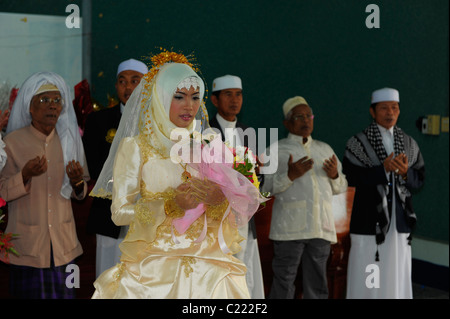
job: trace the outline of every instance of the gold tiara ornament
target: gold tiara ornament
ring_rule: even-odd
[[[208,99],[208,89],[207,84],[196,62],[196,58],[192,53],[187,56],[181,53],[173,52],[159,46],[160,54],[150,54],[150,56],[145,56],[141,59],[151,61],[151,65],[149,65],[149,72],[142,78],[147,82],[144,84],[145,90],[144,94],[148,97],[150,93],[149,89],[150,89],[152,81],[153,81],[155,76],[159,71],[162,66],[167,63],[182,63],[187,65],[191,67],[203,80],[205,87],[205,91],[204,100]],[[144,98],[143,104],[146,102],[147,98]]]
[[[171,51],[168,51],[167,49],[160,47],[161,53],[146,58],[151,60],[151,66],[150,70],[144,77],[147,82],[150,83],[159,70],[164,64],[172,62],[173,63],[182,63],[187,65],[191,67],[195,72],[199,72],[199,69],[190,61],[194,61],[195,59],[192,54],[187,57],[184,54]]]

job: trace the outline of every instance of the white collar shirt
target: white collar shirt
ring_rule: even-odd
[[[271,160],[279,161],[276,173],[265,176],[263,191],[270,191],[275,197],[272,212],[272,217],[269,238],[273,240],[295,240],[317,238],[321,238],[333,243],[337,241],[332,204],[333,196],[347,191],[347,181],[342,171],[342,166],[338,159],[338,178],[333,180],[329,178],[323,168],[323,161],[335,155],[331,147],[326,143],[309,138],[303,145],[303,137],[289,134],[287,138],[278,141],[278,154],[273,156],[271,151]],[[292,181],[287,177],[289,155],[293,156],[293,163],[306,156],[314,160],[314,167],[302,176]]]
[[[393,152],[394,152],[394,146],[393,127],[387,129],[382,126],[377,124],[378,127],[382,137],[382,141],[388,156]]]
[[[217,113],[216,117],[218,122],[222,129],[223,135],[224,133],[225,142],[229,142],[227,143],[232,147],[239,146],[243,146],[243,144],[238,134],[235,129],[236,129],[237,119],[233,121],[228,121],[221,116],[221,115]]]

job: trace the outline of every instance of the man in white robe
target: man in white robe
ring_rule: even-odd
[[[331,245],[337,242],[336,231],[332,207],[332,195],[344,193],[347,189],[347,182],[340,163],[332,148],[324,142],[311,138],[314,127],[314,116],[311,108],[304,98],[300,96],[289,98],[283,105],[283,111],[285,118],[283,123],[289,132],[288,136],[271,147],[278,147],[278,156],[272,155],[270,159],[278,162],[278,169],[274,174],[266,175],[263,190],[269,191],[276,196],[273,206],[269,238],[273,241],[274,249],[274,256],[272,264],[274,274],[269,299],[291,299],[295,297],[295,281],[300,263],[302,264],[303,281],[302,289],[303,299],[328,299],[328,285],[326,271]]]
[[[347,299],[385,298],[393,298],[412,299],[410,234],[416,221],[416,217],[412,205],[410,190],[421,187],[424,181],[424,162],[417,143],[396,126],[400,112],[398,91],[390,88],[384,88],[373,92],[370,113],[374,120],[366,130],[355,135],[347,143],[343,164],[343,168],[350,186],[354,186],[356,189],[350,226],[351,246],[349,257],[347,280]]]

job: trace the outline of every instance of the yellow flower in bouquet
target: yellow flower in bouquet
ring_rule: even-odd
[[[233,153],[234,159],[233,168],[248,178],[251,183],[258,189],[260,184],[255,171],[256,158],[252,152],[246,147],[238,146],[235,148],[230,148]]]

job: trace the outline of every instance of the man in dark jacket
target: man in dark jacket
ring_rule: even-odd
[[[410,234],[417,219],[412,206],[412,196],[410,190],[420,188],[424,182],[425,168],[421,152],[415,140],[396,126],[400,112],[398,91],[390,88],[384,88],[373,92],[370,113],[374,120],[365,130],[352,137],[347,143],[343,164],[343,171],[347,178],[349,186],[354,186],[356,190],[350,226],[351,244],[348,267],[347,298],[412,298]]]
[[[89,169],[93,183],[97,179],[108,156],[111,145],[120,121],[123,109],[132,93],[139,83],[144,74],[148,72],[148,67],[143,63],[133,59],[129,59],[119,64],[115,87],[120,103],[112,107],[91,113],[87,118],[83,137],[83,142]],[[110,209],[111,203],[110,199],[99,198],[95,197],[93,200],[88,219],[87,228],[88,232],[97,234],[96,269],[96,275],[97,277],[105,270],[115,265],[119,261],[120,253],[118,246],[126,234],[126,228],[117,226],[112,222]]]
[[[216,116],[211,118],[209,122],[211,127],[219,130],[222,136],[222,140],[229,143],[231,147],[242,146],[247,147],[256,155],[256,135],[254,130],[239,122],[237,116],[240,112],[243,104],[242,82],[239,77],[231,75],[226,75],[215,79],[214,78],[211,98],[211,102],[217,108],[217,112]],[[251,298],[264,298],[264,291],[262,279],[262,273],[258,247],[254,216],[250,221],[248,225],[239,229],[240,234],[246,239],[241,242],[242,250],[235,256],[244,262],[248,268],[247,275],[247,281]]]

